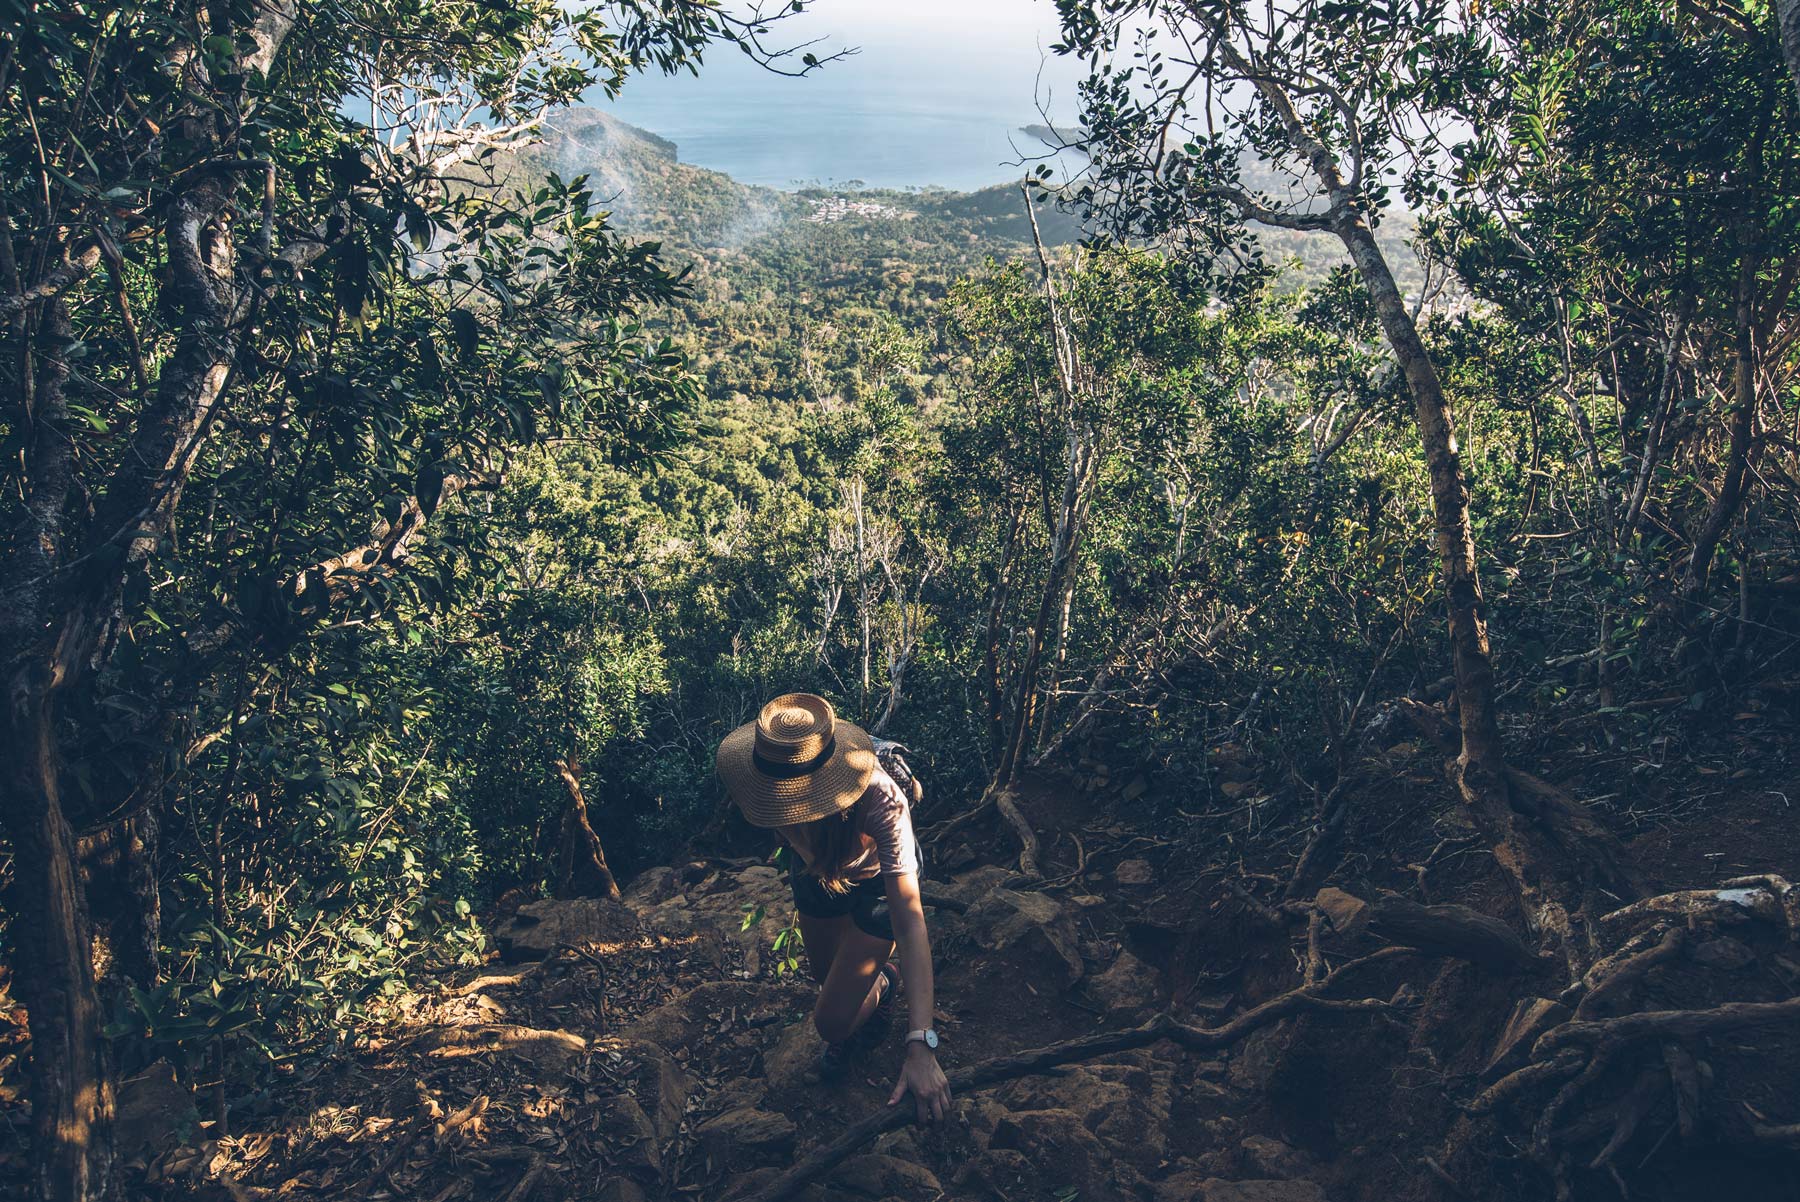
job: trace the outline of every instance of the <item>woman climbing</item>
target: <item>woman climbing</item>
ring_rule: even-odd
[[[937,1062],[932,961],[918,883],[921,862],[907,796],[880,764],[870,735],[855,725],[837,718],[824,697],[792,692],[764,705],[756,720],[737,728],[722,741],[717,753],[718,774],[749,823],[778,831],[800,862],[790,861],[790,883],[811,971],[820,988],[812,1019],[826,1045],[820,1070],[828,1079],[843,1075],[852,1056],[876,1047],[888,1034],[896,991],[903,982],[910,1023],[903,1065],[888,1105],[912,1095],[921,1122],[942,1119],[951,1100],[947,1081]]]

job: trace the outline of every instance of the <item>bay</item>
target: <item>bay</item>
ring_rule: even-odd
[[[857,52],[798,79],[772,74],[731,48],[712,49],[698,76],[632,78],[618,100],[590,97],[589,103],[676,143],[682,161],[724,172],[742,182],[787,189],[809,186],[938,187],[967,190],[1020,178],[1045,147],[1020,129],[1049,115],[1064,124],[1074,112],[1080,64],[1049,52],[1058,35],[1054,6],[1046,0],[912,0],[903,4],[867,0],[822,0],[799,16],[773,26],[769,41],[783,46],[823,38],[812,50],[822,57],[841,47],[855,47]]]

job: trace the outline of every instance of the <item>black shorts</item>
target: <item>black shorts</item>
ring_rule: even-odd
[[[895,938],[886,896],[884,878],[880,876],[856,883],[843,893],[829,892],[814,875],[791,869],[789,875],[795,909],[803,916],[824,919],[849,916],[856,928],[875,938],[893,942]]]

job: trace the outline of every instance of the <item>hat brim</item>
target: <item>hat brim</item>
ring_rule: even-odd
[[[831,758],[807,775],[779,780],[759,771],[754,761],[755,722],[744,723],[721,741],[716,756],[717,771],[733,800],[751,824],[768,828],[801,824],[835,814],[853,805],[867,789],[878,766],[871,737],[857,725],[837,718],[834,730],[835,746]]]

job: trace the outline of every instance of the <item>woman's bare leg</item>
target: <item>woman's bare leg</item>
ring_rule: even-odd
[[[844,934],[854,930],[853,922],[848,915],[825,918],[796,914],[807,957],[810,973],[816,983],[824,985]]]
[[[868,934],[858,929],[847,919],[838,920],[843,923],[813,1015],[815,1026],[827,1042],[837,1043],[847,1039],[873,1011],[878,999],[874,988],[881,966],[893,955],[895,943]]]

